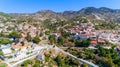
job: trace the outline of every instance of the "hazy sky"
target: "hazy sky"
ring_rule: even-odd
[[[80,10],[81,8],[88,7],[107,7],[115,9],[120,9],[120,0],[0,0],[0,11],[7,13],[23,13],[27,12],[31,13],[32,12],[36,12],[40,10],[45,10],[47,9],[52,10],[58,12],[64,11],[67,10]]]

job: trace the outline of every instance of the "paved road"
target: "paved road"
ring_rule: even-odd
[[[40,50],[42,51],[39,51],[34,55],[25,59],[22,60],[12,65],[12,67],[14,67],[19,64],[25,61],[26,60],[32,59],[36,57],[38,54],[43,52],[43,49]]]
[[[84,49],[84,47],[70,47],[71,48],[75,49],[74,48],[80,49]],[[106,46],[102,46],[103,48],[110,49],[112,47]],[[99,48],[97,48],[93,47],[87,47],[94,50]],[[68,47],[59,47],[59,48],[63,49],[66,48],[64,49],[70,48]]]
[[[12,65],[7,62],[4,61],[4,63],[6,63],[8,67],[12,67]]]
[[[14,67],[19,64],[27,60],[35,58],[37,55],[38,54],[36,54],[32,56],[22,60],[12,65],[12,67]]]
[[[81,61],[82,62],[87,64],[93,67],[100,67],[96,65],[91,62],[89,62],[85,60],[78,58],[75,56],[67,52],[66,52],[63,50],[57,47],[55,47],[56,49],[62,52],[63,52],[63,53],[68,55]]]
[[[42,53],[44,48],[47,48],[45,47],[43,48],[37,52],[33,55],[27,58],[22,58],[24,59],[20,60],[17,62],[13,64],[8,63],[10,62],[5,61],[6,64],[10,67],[17,67],[15,66],[25,61],[26,60],[35,58],[39,53]]]
[[[80,58],[78,58],[75,56],[67,52],[66,52],[63,50],[57,47],[54,48],[58,51],[64,52],[63,53],[68,55],[81,61],[82,62],[87,64],[93,67],[99,67],[91,62],[84,60]],[[41,51],[32,56],[25,59],[19,61],[14,64],[12,64],[12,65],[7,62],[5,63],[8,64],[9,67],[14,67],[19,64],[26,60],[34,58],[40,53],[44,51]],[[49,49],[54,47],[51,45],[45,45],[43,49],[47,48]],[[48,47],[49,47],[50,48],[48,48]]]
[[[74,48],[80,49],[84,49],[84,47],[70,47],[71,48],[75,49]],[[59,48],[63,49],[66,48],[64,49],[70,48],[68,47],[59,47]]]

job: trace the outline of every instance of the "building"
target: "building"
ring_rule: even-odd
[[[2,51],[4,56],[8,56],[11,55],[12,52],[11,47],[12,46],[6,45],[1,45],[0,51],[1,50]]]
[[[105,44],[105,40],[101,39],[98,39],[98,44],[103,44],[104,45]]]
[[[27,49],[25,48],[30,47],[30,44],[26,41],[24,41],[24,45],[23,46],[21,42],[20,44],[20,42],[12,45],[12,49],[16,50],[23,49]]]

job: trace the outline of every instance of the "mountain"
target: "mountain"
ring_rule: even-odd
[[[43,11],[39,11],[34,14],[34,17],[38,18],[36,17],[41,18],[43,19],[41,20],[50,19],[55,19],[53,18],[60,20],[67,20],[62,16],[53,11],[49,10],[41,10]]]
[[[82,16],[86,17],[90,20],[105,20],[111,22],[119,22],[120,24],[120,9],[112,9],[104,7],[99,8],[91,7],[88,7],[84,8],[78,11],[74,11],[70,12],[72,11],[63,12],[62,14],[65,18],[69,19],[74,18],[81,15]]]
[[[85,17],[89,17],[87,18],[91,17],[95,17],[90,20],[96,19],[103,20],[103,19],[108,20],[114,20],[116,22],[120,22],[119,18],[120,20],[120,10],[118,9],[112,9],[104,7],[99,8],[91,7],[87,7],[85,8],[84,8],[78,11],[74,11],[70,12],[72,11],[67,11],[66,13],[66,11],[62,13],[62,17],[63,16],[68,19],[75,18],[76,16],[80,16],[81,15]]]
[[[64,20],[68,20],[74,18],[76,18],[78,16],[82,16],[88,18],[90,20],[104,20],[110,22],[119,22],[120,24],[120,9],[112,9],[104,7],[99,8],[91,7],[87,7],[85,8],[84,8],[78,11],[68,11],[60,12],[56,12],[49,10],[45,10],[39,11],[35,13],[24,13],[22,14],[18,13],[13,13],[8,15],[10,15],[14,18],[18,20],[26,21],[31,22],[35,21],[38,22],[38,21],[41,22],[47,19],[51,19]]]
[[[21,13],[23,14],[18,13],[14,13],[10,14],[11,16],[18,20],[22,20],[25,21],[29,20],[30,21],[41,22],[47,19],[51,19],[64,20],[68,20],[66,19],[62,16],[58,14],[57,13],[50,10],[41,10],[43,11],[39,11],[35,13]]]

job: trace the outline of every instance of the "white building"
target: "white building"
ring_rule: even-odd
[[[4,56],[7,56],[11,55],[12,51],[10,46],[8,45],[1,45],[1,51],[2,51]]]

